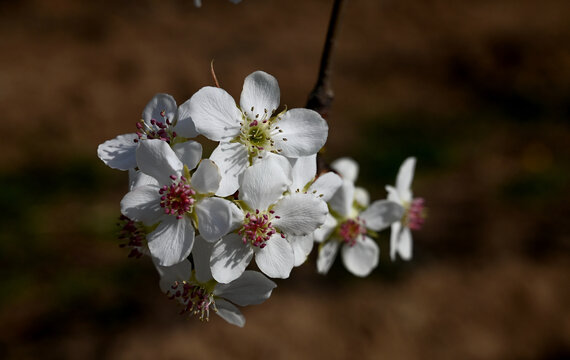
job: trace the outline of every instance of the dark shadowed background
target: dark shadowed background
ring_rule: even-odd
[[[202,9],[194,8],[191,0],[144,0],[118,1],[0,1],[0,106],[3,116],[0,146],[0,359],[200,359],[204,358],[291,359],[566,359],[570,357],[569,223],[570,213],[570,2],[561,0],[458,0],[348,0],[344,9],[333,67],[334,102],[325,159],[350,156],[362,164],[358,184],[369,189],[374,200],[386,197],[383,185],[393,183],[400,163],[410,154],[419,158],[413,191],[426,199],[430,214],[424,229],[414,234],[414,260],[409,263],[389,261],[387,233],[381,234],[381,264],[368,279],[352,278],[338,261],[327,277],[316,275],[314,256],[280,285],[265,304],[244,309],[248,324],[241,330],[215,316],[207,323],[178,316],[178,308],[158,289],[158,277],[150,261],[128,259],[116,240],[119,202],[127,189],[125,173],[109,169],[95,156],[98,143],[134,130],[144,106],[156,92],[171,93],[181,104],[202,86],[213,84],[208,69],[213,58],[221,85],[238,99],[244,77],[258,68],[278,77],[284,105],[302,108],[314,83],[332,1],[246,0],[236,6],[225,0],[204,0]]]

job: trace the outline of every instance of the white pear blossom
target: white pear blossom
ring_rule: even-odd
[[[424,198],[413,198],[411,187],[413,178],[416,160],[414,157],[409,157],[402,164],[397,175],[395,187],[391,186],[385,186],[388,193],[388,200],[396,202],[402,206],[405,210],[402,218],[391,225],[390,252],[391,259],[395,261],[397,253],[403,260],[410,260],[412,257],[412,250],[413,246],[412,239],[411,230],[420,230],[425,220]]]
[[[181,304],[183,308],[181,312],[197,316],[202,320],[209,320],[210,311],[214,311],[219,316],[231,324],[241,327],[245,326],[245,318],[236,305],[243,306],[260,304],[269,298],[276,284],[257,271],[246,271],[233,281],[227,284],[220,284],[213,279],[209,268],[209,260],[213,245],[198,236],[192,253],[195,267],[193,271],[191,263],[187,260],[169,267],[155,265],[160,275],[160,286],[162,291]]]
[[[246,77],[238,104],[225,90],[218,87],[203,87],[179,107],[169,94],[156,94],[146,105],[133,133],[120,135],[99,145],[97,151],[99,158],[110,168],[129,171],[129,192],[122,198],[119,237],[121,246],[129,250],[128,256],[138,258],[149,255],[159,273],[161,290],[182,306],[182,312],[207,321],[212,311],[231,324],[243,327],[246,319],[237,307],[263,303],[277,286],[270,278],[288,278],[293,268],[305,262],[315,243],[319,243],[317,269],[323,275],[329,271],[339,251],[345,267],[356,276],[365,277],[378,265],[380,249],[374,239],[379,231],[391,226],[390,255],[393,261],[397,255],[406,260],[412,257],[412,230],[420,229],[425,219],[424,199],[412,197],[411,185],[416,158],[406,158],[399,171],[395,187],[387,186],[388,199],[371,202],[369,192],[355,185],[359,170],[358,164],[350,158],[341,158],[330,164],[334,171],[317,174],[317,154],[328,138],[328,125],[318,112],[301,108],[288,110],[280,105],[280,90],[276,78],[262,71],[255,71]],[[202,144],[188,139],[201,135],[219,143],[207,160],[202,158]],[[261,271],[245,270],[252,265]],[[196,6],[201,7],[201,0],[193,0]]]
[[[216,164],[210,160],[200,160],[202,148],[192,141],[174,145],[174,150],[164,141],[154,139],[142,142],[136,151],[137,163],[142,173],[153,178],[144,177],[140,186],[132,185],[132,190],[124,196],[121,202],[121,212],[128,218],[154,228],[146,237],[150,252],[160,265],[169,266],[180,262],[187,258],[193,246],[195,232],[193,223],[197,223],[201,235],[210,240],[217,240],[228,231],[231,219],[230,207],[232,203],[227,200],[211,197],[219,186],[220,175]],[[191,176],[189,171],[199,165]]]
[[[136,150],[140,141],[148,139],[157,139],[165,141],[172,145],[185,139],[181,137],[192,138],[198,135],[190,118],[182,121],[178,121],[178,111],[176,102],[172,96],[167,94],[156,94],[145,107],[142,114],[142,119],[136,123],[137,131],[134,133],[120,135],[99,145],[97,150],[98,156],[106,165],[112,168],[120,170],[126,170],[133,169],[137,166],[136,159]]]
[[[354,183],[358,174],[358,165],[354,160],[347,158],[341,158],[332,163],[331,167],[344,178],[341,186],[329,201],[331,212],[323,226],[315,231],[315,240],[321,242],[317,263],[318,272],[325,275],[332,265],[340,248],[344,266],[354,275],[362,277],[366,276],[378,265],[380,250],[375,241],[368,235],[370,231],[378,231],[383,230],[402,217],[403,209],[400,205],[392,201],[384,200],[378,200],[369,205],[368,194],[365,189],[355,188]]]
[[[328,124],[316,111],[301,108],[275,113],[280,103],[280,91],[276,78],[262,71],[257,71],[246,77],[241,95],[239,108],[231,96],[224,89],[213,87],[204,87],[179,107],[179,118],[184,121],[190,118],[199,133],[212,140],[221,142],[209,157],[219,166],[223,178],[216,194],[220,196],[231,195],[238,189],[240,178],[246,168],[253,165],[255,159],[270,152],[294,158],[316,154],[325,143],[328,135]]]
[[[241,210],[234,207],[234,217],[237,221],[232,228],[236,230],[215,243],[210,262],[213,276],[218,282],[229,283],[241,275],[254,256],[258,268],[270,278],[287,278],[294,266],[295,258],[293,247],[288,240],[288,236],[303,236],[312,233],[316,228],[324,223],[328,210],[325,202],[313,195],[302,193],[290,193],[286,191],[292,182],[290,164],[283,156],[269,155],[244,171],[239,192]]]

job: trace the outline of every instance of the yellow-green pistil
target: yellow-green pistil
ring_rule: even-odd
[[[254,120],[249,119],[243,113],[240,132],[239,136],[233,141],[244,144],[248,151],[250,164],[254,157],[260,156],[260,153],[264,151],[270,151],[276,153],[280,152],[282,149],[276,149],[271,134],[276,132],[281,134],[282,130],[277,126],[272,128],[272,122],[280,120],[280,119],[285,110],[272,118],[266,108],[261,118],[257,113]],[[283,137],[284,142],[288,140]],[[252,107],[251,111],[253,112],[254,108]]]

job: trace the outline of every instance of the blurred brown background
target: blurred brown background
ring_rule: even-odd
[[[393,183],[400,163],[410,154],[418,157],[414,194],[426,198],[430,216],[423,230],[414,234],[415,258],[411,263],[389,262],[386,232],[381,236],[381,266],[367,279],[353,278],[338,262],[327,277],[316,275],[314,257],[280,284],[266,304],[244,309],[247,320],[245,329],[234,328],[215,316],[207,324],[177,316],[178,307],[160,293],[156,273],[148,259],[130,260],[116,239],[119,202],[126,190],[126,174],[106,168],[96,157],[96,145],[119,134],[132,132],[145,104],[157,91],[172,94],[180,104],[201,87],[212,84],[208,66],[213,58],[221,85],[238,99],[244,77],[258,68],[274,75],[280,82],[283,105],[302,107],[314,83],[332,1],[245,0],[237,6],[225,0],[204,0],[202,9],[194,8],[191,0],[142,0],[120,1],[0,1],[0,103],[4,128],[0,148],[0,359],[174,359],[203,358],[294,359],[566,359],[570,357],[569,225],[570,173],[570,2],[561,0],[458,0],[348,0],[344,8],[333,71],[334,101],[326,159],[349,155],[361,163],[359,184],[370,189],[374,199],[385,198],[384,184]]]

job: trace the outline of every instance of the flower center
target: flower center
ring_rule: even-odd
[[[119,219],[119,226],[121,226],[118,237],[122,241],[126,241],[118,246],[122,248],[126,247],[131,249],[128,255],[128,257],[140,258],[146,252],[143,244],[146,240],[146,233],[143,227],[142,223],[138,223],[123,215],[121,215]]]
[[[403,223],[413,230],[420,230],[424,223],[427,216],[426,208],[424,204],[424,198],[415,198],[408,205],[406,213],[404,215]]]
[[[180,314],[184,314],[185,313],[199,316],[200,320],[209,320],[210,309],[217,311],[215,304],[213,293],[209,292],[203,286],[185,281],[180,282],[176,281],[171,287],[171,291],[168,292],[170,299],[176,299],[184,306]]]
[[[183,176],[181,176],[179,182],[174,174],[169,177],[174,181],[170,186],[164,185],[159,191],[161,201],[160,204],[166,214],[176,215],[177,219],[181,219],[185,213],[191,212],[195,200],[194,196],[196,192],[189,184],[188,180]]]
[[[356,244],[358,236],[362,235],[363,237],[367,232],[366,228],[364,225],[364,221],[359,218],[354,219],[349,219],[340,225],[338,232],[343,241],[350,246],[354,246]]]
[[[252,246],[262,248],[266,247],[266,243],[272,235],[277,233],[271,222],[272,218],[280,218],[279,216],[273,215],[275,211],[271,210],[263,213],[256,209],[255,213],[247,212],[245,218],[243,227],[238,231],[238,235],[242,235],[242,239],[245,244],[249,242]],[[282,238],[285,238],[284,234],[280,234]]]
[[[270,135],[270,123],[268,119],[267,113],[265,113],[263,118],[258,120],[259,119],[250,120],[244,116],[240,132],[239,141],[247,147],[250,156],[258,156],[259,153],[264,150],[270,150],[273,145]]]
[[[164,110],[160,112],[162,120],[150,119],[150,126],[143,119],[136,123],[138,139],[133,140],[137,142],[141,139],[157,139],[165,141],[170,144],[174,139],[177,135],[175,131],[172,130],[172,121],[166,115],[166,111]]]
[[[275,148],[275,142],[271,137],[284,131],[277,126],[272,126],[275,122],[280,120],[285,111],[282,112],[274,116],[265,108],[261,116],[258,112],[253,119],[248,118],[246,114],[242,112],[242,117],[240,133],[238,137],[234,141],[244,144],[247,148],[249,157],[251,162],[254,157],[260,157],[263,151],[270,151],[276,153],[280,152],[283,150]],[[255,112],[255,110],[253,106],[250,111]],[[283,140],[288,140],[284,138]]]

